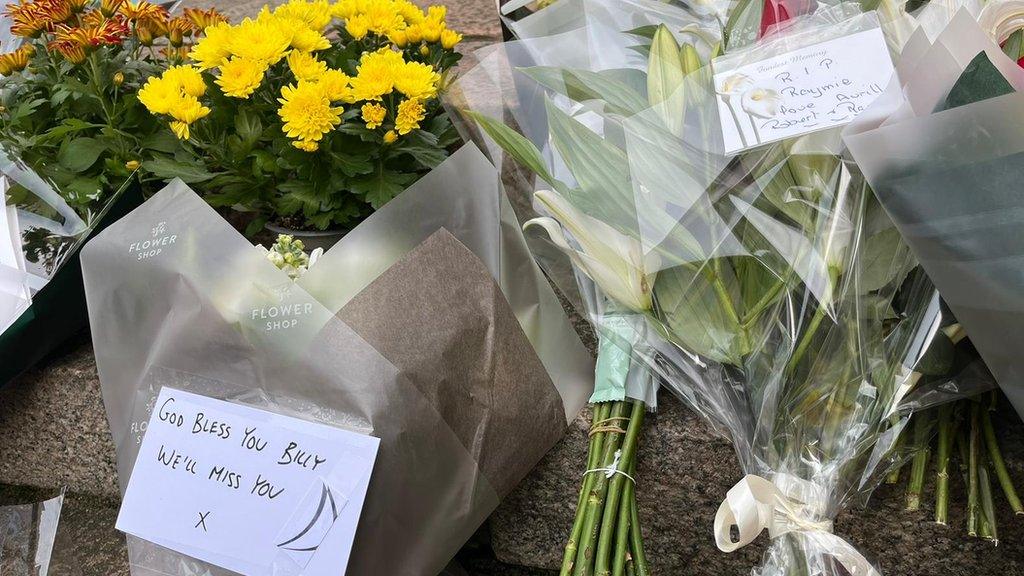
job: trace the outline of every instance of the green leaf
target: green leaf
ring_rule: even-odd
[[[175,135],[169,131],[159,131],[147,137],[140,142],[140,147],[143,149],[172,154],[180,148],[181,144]]]
[[[680,266],[659,273],[654,286],[660,316],[669,331],[667,337],[687,350],[717,362],[737,365],[741,363],[738,328],[729,318],[716,295],[713,286],[702,273]],[[736,292],[735,281],[727,282],[727,291]]]
[[[925,353],[914,367],[914,371],[918,372],[926,376],[945,376],[953,369],[956,355],[956,346],[944,332],[940,330],[935,333]]]
[[[105,145],[96,139],[83,137],[64,141],[58,153],[57,161],[63,166],[74,173],[81,173],[92,167],[106,149]]]
[[[40,140],[41,143],[48,142],[54,142],[62,140],[67,136],[85,130],[104,127],[103,125],[86,122],[79,119],[71,118],[65,120],[60,124],[45,132]]]
[[[263,131],[263,125],[261,120],[259,114],[246,109],[240,109],[235,117],[235,130],[244,145],[249,148],[255,145],[262,135]]]
[[[637,224],[636,213],[636,204],[629,175],[629,164],[625,153],[562,111],[550,101],[546,103],[551,136],[555,147],[580,185],[581,194],[570,194],[570,201],[585,212],[627,232],[636,233]]]
[[[260,215],[253,219],[246,227],[244,234],[246,237],[251,238],[263,230],[269,219],[264,215]]]
[[[345,154],[331,153],[332,167],[337,169],[349,177],[366,174],[373,170],[373,164],[369,154],[355,154],[351,153]]]
[[[648,104],[645,98],[631,87],[609,75],[585,70],[565,69],[553,67],[538,66],[536,67],[522,68],[521,71],[543,86],[562,94],[577,102],[592,100],[604,101],[617,112],[624,115],[635,115],[647,108]]]
[[[531,141],[503,123],[480,113],[468,110],[464,113],[477,122],[483,129],[506,153],[510,154],[521,164],[533,172],[544,181],[556,187],[560,184],[551,174],[542,158],[540,151],[535,147]]]
[[[350,185],[353,191],[364,196],[366,201],[376,210],[404,191],[407,186],[415,179],[417,175],[392,172],[387,170],[379,170],[370,175],[352,179]]]
[[[723,31],[723,40],[725,51],[730,52],[754,44],[759,38],[764,6],[764,0],[739,0],[729,13],[729,18]]]
[[[1024,30],[1019,29],[1012,33],[1003,45],[1003,52],[1014,61],[1019,61],[1024,55]]]
[[[898,287],[915,266],[916,262],[908,247],[903,241],[896,227],[890,227],[868,238],[864,243],[864,247],[860,257],[860,272],[857,286],[859,294],[865,294],[879,290],[891,284]]]
[[[172,180],[177,177],[187,184],[194,184],[208,181],[217,175],[209,172],[202,164],[185,162],[159,157],[143,162],[143,168],[158,178],[165,180]]]
[[[405,137],[393,148],[394,152],[408,154],[413,157],[415,161],[423,167],[429,169],[433,169],[445,160],[448,155],[446,150],[437,146],[437,137],[421,130],[417,130]]]

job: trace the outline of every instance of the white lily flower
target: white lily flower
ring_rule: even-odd
[[[579,211],[560,195],[552,191],[537,191],[534,198],[552,217],[536,218],[525,223],[524,229],[534,226],[542,227],[559,249],[569,256],[575,266],[595,282],[605,294],[619,304],[637,312],[649,311],[653,306],[652,295],[653,287],[660,261],[656,254],[646,255],[640,242],[636,239],[623,234],[601,221]],[[568,231],[581,249],[575,249],[569,242],[563,229]]]
[[[1024,27],[1024,0],[990,0],[983,8],[978,18],[980,27],[994,40],[1000,44],[1004,43],[1011,34]]]
[[[742,109],[748,114],[755,117],[766,119],[775,117],[778,113],[781,102],[781,97],[775,90],[762,88],[753,88],[743,93],[741,100]]]

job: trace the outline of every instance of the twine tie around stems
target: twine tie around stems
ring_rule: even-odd
[[[634,478],[625,472],[618,469],[618,467],[622,453],[621,449],[615,452],[613,461],[609,466],[605,467],[588,470],[584,472],[584,476],[594,473],[603,473],[608,480],[617,474],[624,476],[636,486],[636,482]]]
[[[716,542],[720,550],[729,553],[750,544],[767,528],[772,539],[791,533],[799,533],[818,548],[821,554],[831,556],[853,576],[882,576],[872,564],[848,542],[832,533],[833,523],[829,520],[816,520],[824,515],[827,504],[826,490],[808,481],[785,474],[776,474],[774,483],[756,475],[748,475],[730,489],[716,516],[714,526]],[[732,529],[735,525],[740,538],[735,542],[732,537]]]

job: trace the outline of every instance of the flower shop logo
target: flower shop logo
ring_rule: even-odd
[[[129,253],[134,254],[139,261],[153,258],[161,254],[164,247],[170,246],[175,244],[178,237],[176,234],[168,234],[166,222],[159,222],[156,226],[151,229],[151,235],[148,239],[138,242],[131,243],[129,247]]]
[[[298,325],[301,317],[310,315],[313,311],[313,304],[308,302],[284,303],[289,297],[292,289],[292,285],[285,285],[273,290],[279,304],[271,306],[258,307],[251,310],[250,319],[255,322],[263,322],[262,329],[267,332],[291,329]]]

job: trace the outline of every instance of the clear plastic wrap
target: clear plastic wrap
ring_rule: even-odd
[[[563,434],[568,422],[581,408],[592,382],[592,362],[529,254],[508,208],[494,167],[473,146],[466,146],[365,222],[321,258],[303,277],[293,282],[182,183],[174,183],[88,244],[83,258],[92,329],[105,404],[118,451],[118,466],[122,488],[127,486],[154,399],[164,385],[379,437],[381,445],[346,574],[436,575],[501,500]],[[224,570],[135,537],[129,537],[130,562],[134,576],[226,574]],[[330,531],[322,548],[345,535]],[[324,569],[315,555],[310,569]]]
[[[51,565],[64,498],[63,494],[40,503],[7,505],[0,506],[0,573],[13,576],[58,576],[75,574],[66,567],[51,572]]]
[[[1024,413],[1024,395],[1019,357],[1020,341],[1021,282],[1020,201],[1016,192],[1021,172],[1022,132],[1024,72],[984,33],[967,10],[960,11],[933,43],[918,38],[919,49],[904,54],[900,66],[910,72],[889,86],[886,96],[865,113],[864,121],[850,126],[844,135],[850,151],[878,193],[879,198],[911,248],[941,292],[1019,413]],[[951,108],[952,91],[982,52],[994,78],[1000,75],[1005,88],[993,94],[985,94],[995,81],[965,89],[977,95],[976,99]]]
[[[495,83],[483,88],[471,72],[456,94],[489,139],[538,176],[534,204],[543,217],[526,225],[551,244],[535,251],[552,278],[582,306],[603,339],[621,348],[733,442],[746,478],[731,491],[719,511],[715,531],[719,548],[729,552],[749,543],[767,528],[773,541],[757,574],[877,574],[877,569],[851,544],[832,534],[832,521],[843,507],[867,497],[888,469],[903,458],[895,444],[913,409],[989,388],[992,384],[982,363],[954,367],[942,328],[952,322],[931,282],[919,267],[855,164],[843,162],[839,128],[788,139],[737,154],[724,153],[712,69],[699,66],[715,48],[706,41],[665,27],[648,42],[650,57],[644,66],[628,63],[632,80],[592,59],[586,69],[540,75],[517,57],[524,52],[578,62],[580,56],[557,51],[557,36],[509,43],[480,60]],[[780,27],[762,43],[714,62],[716,68],[761,60],[797,48],[880,28],[879,17],[844,3]],[[622,20],[600,25],[636,39]],[[499,110],[484,94],[503,94],[510,110]],[[628,331],[608,326],[615,316],[628,318]],[[526,138],[515,135],[500,121],[512,118]]]

